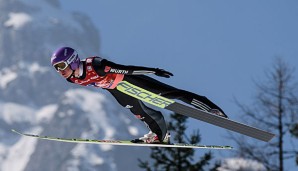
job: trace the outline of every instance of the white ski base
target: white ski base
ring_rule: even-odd
[[[73,138],[75,139],[63,138],[53,137],[36,135],[32,134],[28,134],[22,133],[13,129],[12,128],[12,132],[16,133],[20,135],[35,138],[42,139],[46,140],[63,142],[74,143],[79,143],[98,144],[102,145],[106,144],[113,145],[132,146],[138,146],[157,147],[163,147],[182,148],[191,148],[210,149],[234,149],[230,146],[212,145],[190,144],[177,143],[165,144],[157,144],[137,143],[132,143],[131,141],[127,140],[97,140],[87,139]]]

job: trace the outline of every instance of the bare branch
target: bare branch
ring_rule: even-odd
[[[253,125],[258,125],[258,127],[278,132],[276,141],[264,145],[256,142],[247,141],[247,139],[241,139],[235,136],[231,136],[239,147],[238,154],[244,157],[253,159],[262,162],[268,170],[284,170],[283,160],[288,159],[292,159],[298,156],[297,152],[294,148],[285,150],[285,138],[288,138],[287,134],[292,132],[293,137],[290,137],[290,139],[297,135],[298,139],[298,126],[296,128],[293,122],[298,124],[298,95],[297,91],[298,84],[293,82],[294,69],[290,67],[280,58],[276,58],[273,65],[272,70],[265,72],[266,80],[261,82],[255,80],[255,84],[257,88],[257,94],[255,97],[255,101],[253,105],[244,105],[235,100],[237,105],[243,112],[246,123]]]

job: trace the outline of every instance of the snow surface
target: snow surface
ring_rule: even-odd
[[[7,124],[20,123],[25,122],[33,124],[38,124],[44,122],[50,121],[54,115],[57,110],[58,105],[54,104],[45,106],[38,110],[35,109],[30,107],[14,103],[0,103],[0,107],[2,111],[0,111],[0,119],[3,119]]]
[[[0,71],[0,88],[2,89],[6,89],[9,85],[9,84],[15,80],[19,77],[18,73],[27,74],[29,77],[34,78],[35,74],[40,73],[44,73],[49,71],[50,69],[50,67],[45,66],[41,66],[40,64],[36,62],[30,63],[26,63],[23,61],[19,61],[18,63],[12,66],[3,68]]]
[[[2,110],[0,114],[0,118],[9,124],[18,123],[22,123],[26,122],[32,124],[37,125],[42,122],[46,122],[52,119],[57,109],[57,105],[48,105],[43,107],[39,110],[36,110],[30,107],[14,103],[0,103],[0,107]],[[0,164],[1,162],[0,170],[6,171],[10,170],[15,171],[23,171],[27,164],[30,159],[31,155],[35,150],[38,139],[25,137],[22,136],[16,143],[11,146],[8,146],[4,144],[0,144]],[[41,127],[36,126],[36,127],[30,129],[25,132],[33,132],[38,134],[42,131]]]
[[[0,88],[4,89],[7,88],[8,84],[17,78],[18,74],[17,76],[17,73],[10,69],[6,68],[0,71]]]
[[[44,67],[40,65],[36,62],[33,62],[32,64],[28,66],[28,70],[31,75],[33,75],[38,72],[43,73],[47,72],[48,70],[49,72],[49,67]]]
[[[30,159],[31,154],[34,152],[38,139],[33,138],[29,138],[22,136],[19,141],[9,148],[3,147],[0,146],[0,152],[2,152],[1,156],[5,155],[5,161],[7,162],[2,162],[2,165],[0,166],[0,170],[7,171],[23,171],[27,164]],[[41,132],[42,129],[37,127],[31,131],[36,132]]]
[[[67,13],[59,8],[58,1],[50,0],[16,0],[1,2],[2,25],[5,29],[0,30],[0,43],[1,53],[0,60],[7,63],[0,63],[0,137],[0,171],[20,171],[25,170],[36,171],[67,170],[78,171],[83,169],[96,170],[131,170],[126,168],[138,167],[134,164],[126,167],[126,163],[138,162],[135,156],[143,155],[144,149],[130,148],[126,150],[117,150],[126,148],[109,145],[104,146],[77,144],[65,144],[53,142],[38,141],[37,139],[19,136],[9,131],[12,127],[22,132],[27,133],[68,137],[95,139],[110,139],[129,138],[138,134],[138,129],[146,129],[141,122],[134,122],[134,116],[126,113],[122,107],[117,105],[104,95],[98,92],[90,91],[90,88],[72,89],[74,85],[65,88],[67,83],[56,74],[54,70],[50,67],[49,58],[51,51],[64,43],[69,43],[73,46],[84,49],[83,53],[93,52],[98,48],[99,42],[96,36],[97,32],[95,27],[85,15],[80,13]],[[134,157],[126,157],[128,152],[134,152]],[[44,151],[50,150],[52,154],[44,155]]]
[[[29,123],[36,123],[35,112],[35,110],[34,109],[27,106],[22,105],[14,103],[0,103],[0,109],[3,111],[0,111],[0,118],[2,118],[5,122],[9,124],[26,122]]]
[[[88,113],[89,120],[92,131],[91,134],[95,134],[99,131],[100,127],[101,129],[104,133],[103,139],[113,139],[116,131],[113,126],[112,127],[108,120],[109,115],[105,112],[103,104],[106,98],[103,94],[95,93],[86,89],[71,89],[73,90],[68,90],[65,94],[66,98],[64,101],[65,104],[74,104],[80,106],[81,106],[85,113]],[[112,145],[102,145],[101,147],[103,151],[108,151],[112,149]],[[85,135],[82,135],[83,139]]]
[[[113,127],[108,124],[107,125],[108,121],[107,119],[108,115],[104,110],[102,105],[105,99],[105,96],[101,94],[97,93],[95,93],[86,89],[71,89],[73,90],[68,90],[65,94],[67,98],[64,102],[65,103],[76,104],[80,106],[81,106],[84,111],[84,112],[89,113],[89,119],[91,123],[91,127],[92,129],[95,133],[99,131],[98,128],[98,124],[101,123],[101,127],[106,129],[105,130],[105,139],[109,139],[113,138],[115,131]]]
[[[66,13],[62,10],[54,6],[50,5],[49,4],[46,0],[19,0],[21,1],[25,4],[26,4],[32,8],[38,9],[31,12],[34,19],[34,25],[40,27],[51,27],[54,25],[53,24],[58,26],[61,25],[61,26],[68,25],[69,28],[74,29],[82,30],[85,29],[81,27],[80,23],[76,21],[71,13]]]
[[[9,13],[9,18],[4,24],[4,26],[9,27],[11,27],[16,30],[20,29],[27,24],[33,20],[31,16],[29,14],[21,12],[18,13],[12,12]]]
[[[133,126],[129,126],[128,129],[129,133],[134,136],[140,135],[139,134],[138,128],[137,128]]]
[[[100,165],[104,163],[104,159],[100,157],[93,153],[90,154],[88,151],[87,146],[89,145],[85,144],[79,144],[72,150],[71,154],[72,152],[72,155],[76,158],[74,159],[78,161],[74,162],[79,164],[80,160],[80,157],[84,157],[88,158],[88,162],[93,165]]]
[[[51,104],[53,105],[48,105],[43,107],[39,110],[36,112],[35,116],[37,120],[38,123],[45,122],[49,122],[54,116],[54,115],[56,112],[58,108],[58,105],[56,104]]]

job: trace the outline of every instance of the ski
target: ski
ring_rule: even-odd
[[[160,108],[166,109],[186,116],[206,122],[241,134],[263,141],[268,142],[275,136],[274,134],[254,127],[229,119],[218,116],[208,112],[204,111],[182,104],[170,99],[161,96],[144,89],[140,87],[134,85],[126,81],[122,81],[117,85],[117,89],[123,93],[150,104]]]
[[[191,148],[210,149],[224,149],[228,150],[229,149],[234,149],[230,146],[211,145],[191,144],[176,143],[166,144],[155,144],[137,143],[133,143],[128,140],[97,140],[91,139],[71,138],[62,138],[46,136],[41,136],[39,135],[22,133],[13,129],[11,131],[18,134],[23,136],[30,137],[47,140],[63,142],[74,143],[86,143],[90,144],[113,145],[132,146],[138,146],[157,147],[165,147],[184,148]]]

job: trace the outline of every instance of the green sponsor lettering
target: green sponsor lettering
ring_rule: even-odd
[[[169,99],[156,94],[141,88],[130,83],[125,81],[121,81],[117,86],[117,90],[121,91],[121,92],[133,97],[140,100],[155,106],[162,108],[164,108],[176,101],[172,100]]]

